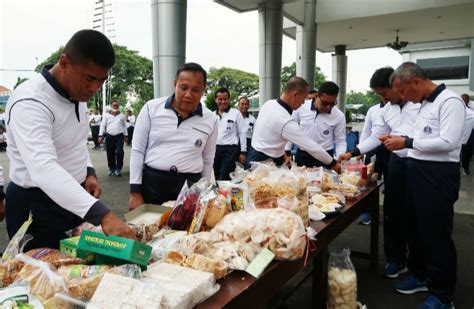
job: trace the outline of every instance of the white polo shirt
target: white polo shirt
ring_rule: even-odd
[[[91,114],[89,120],[91,126],[99,126],[101,125],[102,117],[100,114],[94,115],[96,114]]]
[[[43,72],[23,83],[13,92],[8,101],[6,108],[6,124],[9,137],[7,152],[10,162],[9,178],[17,185],[24,188],[38,187],[56,203],[67,210],[95,224],[99,224],[104,212],[108,211],[107,207],[91,195],[80,185],[86,179],[88,167],[92,167],[86,143],[89,129],[89,116],[86,102],[74,102],[67,98],[65,92],[48,72],[46,67]],[[93,206],[102,216],[92,218],[88,213]]]
[[[136,120],[135,115],[130,115],[132,116],[127,116],[127,128],[132,127],[136,126],[135,125]]]
[[[284,155],[285,151],[285,145],[289,141],[302,147],[316,159],[328,165],[333,161],[332,157],[317,143],[312,139],[309,139],[306,135],[303,130],[291,116],[291,108],[285,103],[279,99],[267,101],[261,108],[258,121],[256,124],[254,134],[252,140],[252,147],[256,150],[263,153],[272,158],[278,158]]]
[[[466,108],[466,114],[464,126],[463,131],[462,143],[463,145],[467,143],[471,134],[472,134],[472,130],[474,129],[474,112],[468,108]]]
[[[103,136],[104,134],[108,134],[114,136],[121,134],[124,134],[124,136],[128,136],[128,134],[126,122],[125,118],[126,116],[121,113],[120,113],[116,115],[112,115],[111,113],[106,113],[108,114],[105,114],[101,123],[99,134],[99,136]]]
[[[370,136],[376,127],[381,126],[383,125],[382,114],[382,113],[384,106],[381,102],[369,108],[366,115],[365,119],[364,126],[359,139],[359,143],[361,143]]]
[[[244,124],[244,130],[246,134],[246,138],[249,139],[253,138],[252,137],[256,121],[256,118],[251,114],[249,112],[247,117],[243,116]]]
[[[382,124],[374,127],[372,134],[356,147],[360,150],[360,152],[364,154],[378,147],[381,143],[380,136],[388,134],[413,137],[414,125],[420,108],[420,104],[416,104],[412,102],[406,102],[403,106],[396,104],[392,104],[389,102],[383,107],[381,116]],[[407,157],[408,149],[403,149],[392,152],[401,157]]]
[[[216,113],[219,119],[218,130],[217,145],[238,145],[240,141],[241,152],[246,152],[246,136],[245,125],[243,117],[239,110],[234,108],[230,108],[222,114],[222,117],[217,110]]]
[[[346,133],[346,126],[345,115],[337,107],[333,107],[330,113],[322,113],[317,110],[312,100],[306,100],[304,104],[292,113],[292,116],[304,131],[307,137],[309,137],[321,146],[325,151],[335,150],[336,157],[347,152]],[[303,150],[307,151],[300,145],[299,147]],[[287,150],[292,148],[287,146]]]
[[[216,146],[218,123],[217,117],[200,103],[193,115],[183,120],[178,119],[178,115],[172,107],[174,95],[148,101],[141,110],[138,116],[134,131],[130,162],[130,183],[133,191],[134,185],[142,185],[142,171],[145,164],[155,169],[169,172],[171,167],[175,166],[178,172],[185,173],[202,173],[202,177],[210,178],[212,170]],[[137,186],[135,192],[139,192]]]
[[[464,103],[459,95],[445,88],[444,84],[440,84],[433,92],[430,96],[421,103],[420,110],[415,123],[414,130],[412,148],[408,152],[408,157],[421,160],[444,162],[459,162],[459,158],[461,147],[461,142],[465,116],[466,111]]]

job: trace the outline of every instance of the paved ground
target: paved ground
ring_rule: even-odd
[[[474,235],[474,175],[469,176],[462,176],[460,197],[456,205],[456,211],[454,229],[454,237],[458,252],[458,282],[456,290],[456,308],[474,308],[474,243],[471,239]],[[369,272],[369,264],[364,260],[352,259],[357,271],[359,300],[370,308],[415,308],[423,299],[423,295],[406,296],[397,294],[391,288],[393,281]],[[103,191],[102,200],[121,216],[126,212],[128,207],[129,188],[128,184],[129,174],[129,162],[130,148],[125,147],[125,163],[123,177],[107,177],[107,167],[105,151],[90,151],[91,159],[96,169]],[[369,228],[354,224],[333,243],[333,249],[348,247],[357,250],[368,250]],[[283,308],[310,308],[310,279],[284,304]],[[7,240],[5,222],[0,222],[0,251],[6,246]],[[0,153],[0,162],[4,168],[4,175],[6,183],[8,183],[8,159],[5,153]],[[382,248],[379,252],[379,269],[381,272],[384,262]],[[380,237],[380,249],[382,246],[383,237]],[[471,167],[474,171],[474,163]]]

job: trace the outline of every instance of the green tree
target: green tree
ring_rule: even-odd
[[[29,79],[27,78],[25,78],[17,77],[17,80],[13,88],[14,89],[15,89],[21,84],[27,80]]]
[[[296,76],[296,64],[294,61],[290,66],[286,66],[282,67],[281,72],[281,88],[282,90],[284,86],[291,77]],[[315,69],[315,83],[312,88],[311,90],[319,87],[320,84],[326,81],[326,77],[322,71],[321,71],[320,67],[316,66]]]
[[[109,79],[105,82],[109,84],[107,96],[108,100],[117,99],[122,107],[125,105],[129,97],[136,97],[138,102],[143,103],[153,98],[153,68],[151,60],[139,55],[137,51],[133,51],[124,46],[114,45],[116,60],[114,67],[110,71]],[[64,48],[61,46],[58,50],[52,53],[48,58],[38,65],[35,69],[38,73],[45,64],[53,64],[57,62]],[[102,96],[102,88],[89,100],[88,105],[91,107],[101,108]]]
[[[361,92],[357,92],[351,91],[346,97],[346,104],[359,105],[359,104],[363,105],[358,109],[357,108],[357,113],[365,115],[370,107],[376,104],[380,103],[380,98],[372,91],[367,91],[365,94]]]
[[[229,89],[231,96],[231,106],[235,105],[238,98],[243,95],[248,95],[258,91],[259,83],[259,79],[257,75],[252,73],[247,72],[231,68],[223,67],[219,68],[210,68],[207,82],[208,90],[205,101],[206,106],[213,111],[217,109],[217,106],[214,100],[214,91],[221,87]]]

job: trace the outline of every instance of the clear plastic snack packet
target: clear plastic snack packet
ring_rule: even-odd
[[[328,265],[328,303],[327,305],[328,309],[345,308],[357,308],[357,278],[355,269],[350,259],[350,249],[344,249],[340,252],[332,252],[330,255]]]

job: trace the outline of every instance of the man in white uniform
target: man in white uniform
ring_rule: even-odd
[[[230,107],[230,94],[227,88],[221,88],[216,90],[214,95],[215,101],[218,107],[216,114],[219,118],[219,122],[216,152],[214,160],[214,172],[216,180],[230,180],[230,173],[235,170],[235,162],[238,161],[244,163],[247,150],[246,135],[243,116],[237,109]]]
[[[414,127],[413,138],[401,136],[391,135],[384,143],[387,148],[392,151],[408,148],[407,170],[408,196],[409,201],[407,215],[404,221],[409,237],[410,262],[408,266],[410,273],[394,286],[399,293],[409,294],[428,290],[429,296],[419,309],[440,308],[453,308],[453,302],[457,270],[457,252],[452,238],[453,224],[453,206],[458,197],[460,186],[459,158],[465,115],[465,105],[459,95],[447,89],[444,84],[437,85],[430,80],[422,68],[414,63],[406,62],[399,66],[391,76],[391,82],[394,88],[409,101],[422,103]]]
[[[130,146],[132,145],[133,136],[136,119],[135,115],[134,115],[132,110],[128,110],[127,113],[127,120],[126,118],[127,126],[128,137],[127,140],[127,145]]]
[[[239,109],[243,117],[244,121],[244,131],[246,132],[247,148],[247,152],[250,150],[251,146],[251,141],[256,121],[256,118],[248,111],[250,106],[250,102],[248,98],[249,97],[244,96],[239,99],[238,104]]]
[[[94,150],[100,150],[99,136],[99,132],[102,119],[102,117],[99,113],[97,109],[95,108],[90,116],[90,120],[89,121],[92,137],[94,144]]]
[[[109,176],[115,175],[121,177],[123,165],[124,151],[124,142],[128,135],[125,117],[120,111],[119,107],[119,103],[117,100],[113,100],[111,104],[112,109],[111,109],[110,113],[105,114],[100,127],[99,136],[99,143],[102,143],[105,136],[105,141],[109,171]]]
[[[133,231],[98,199],[101,193],[89,156],[86,142],[89,128],[87,102],[102,85],[115,61],[115,54],[111,43],[102,33],[92,30],[80,30],[69,40],[55,65],[45,67],[40,74],[21,84],[12,94],[7,104],[7,127],[9,134],[9,144],[7,151],[10,161],[10,182],[7,190],[5,204],[8,235],[12,238],[32,211],[34,220],[26,232],[34,237],[26,246],[26,249],[45,247],[58,248],[60,239],[68,238],[65,232],[86,221],[96,225],[101,225],[105,233],[134,238]]]
[[[217,116],[199,102],[206,86],[207,72],[197,63],[186,63],[177,70],[175,82],[175,92],[171,96],[155,99],[147,102],[141,110],[138,116],[135,129],[135,136],[133,141],[130,162],[130,193],[129,208],[133,209],[144,203],[160,204],[167,201],[176,199],[185,181],[190,186],[202,177],[209,179],[211,176],[216,145],[218,122]]]
[[[336,106],[339,87],[333,82],[329,81],[321,84],[319,88],[318,97],[313,100],[306,100],[304,104],[292,113],[292,116],[304,131],[306,135],[324,148],[330,156],[337,157],[346,152],[347,148],[346,137],[346,126],[345,115]],[[324,165],[313,157],[300,146],[296,153],[295,160],[298,166],[317,167]],[[289,151],[292,149],[292,143],[288,143],[285,150]]]
[[[304,101],[308,94],[308,84],[302,77],[292,77],[285,86],[282,94],[278,99],[267,101],[261,108],[252,141],[252,147],[247,159],[246,167],[250,166],[251,162],[271,160],[278,165],[289,162],[289,156],[285,152],[285,145],[289,142],[295,143],[304,149],[313,157],[321,162],[326,166],[340,172],[340,164],[331,156],[317,143],[313,139],[309,139],[306,135],[303,130],[291,116],[292,111],[300,107]]]
[[[470,163],[472,156],[474,144],[474,112],[469,107],[469,94],[462,94],[461,96],[466,106],[466,114],[464,128],[463,133],[461,155],[461,165],[463,169],[463,175],[470,175]]]

